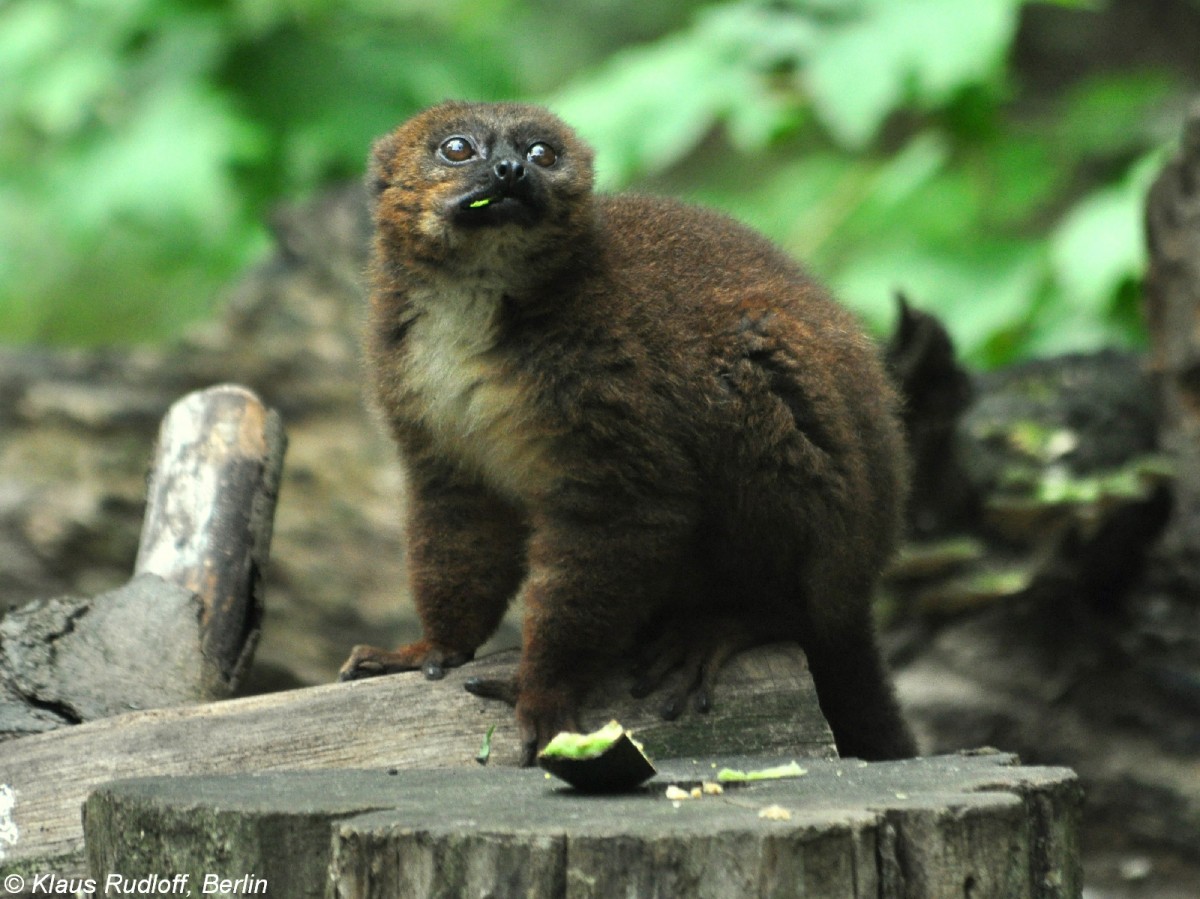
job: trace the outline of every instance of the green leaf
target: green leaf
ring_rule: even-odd
[[[989,140],[978,145],[962,165],[973,182],[978,196],[987,200],[980,203],[980,225],[1009,231],[1026,229],[1037,216],[1046,212],[1069,184],[1072,173],[1069,161],[1047,136],[1044,130],[1024,124],[1013,124]]]
[[[799,97],[785,85],[771,78],[778,69],[786,69],[814,47],[821,34],[813,22],[789,12],[746,2],[708,9],[691,29],[651,44],[631,48],[613,56],[604,66],[550,98],[549,105],[565,119],[576,124],[598,153],[597,181],[606,188],[621,185],[640,175],[660,172],[681,161],[721,122],[727,122],[732,139],[742,150],[761,149],[800,120]]]
[[[338,22],[321,29],[283,29],[247,44],[233,53],[223,71],[223,79],[238,93],[247,112],[261,124],[270,141],[272,166],[261,174],[260,190],[267,196],[296,192],[326,178],[356,176],[361,172],[372,140],[389,130],[417,109],[449,97],[497,99],[514,91],[495,48],[428,31],[379,34],[360,21]]]
[[[1043,253],[1036,243],[980,241],[943,251],[899,241],[889,247],[867,247],[835,276],[833,282],[843,300],[867,319],[879,333],[889,331],[895,314],[894,291],[903,290],[919,307],[934,312],[947,323],[959,351],[968,361],[979,364],[989,361],[990,344],[998,334],[1021,326],[1031,315],[1045,271]]]
[[[227,166],[253,136],[247,127],[221,100],[201,85],[190,83],[165,83],[147,95],[137,110],[132,110],[120,128],[84,148],[57,171],[54,192],[64,212],[80,231],[101,231],[115,218],[124,217],[156,227],[172,226],[193,229],[201,243],[216,239],[228,228],[240,204]]]
[[[1144,151],[1147,146],[1174,137],[1177,128],[1175,110],[1168,105],[1179,90],[1179,85],[1166,73],[1143,71],[1135,72],[1102,73],[1089,78],[1070,89],[1050,125],[1058,147],[1076,157],[1110,155]]]
[[[904,3],[875,0],[862,4],[860,16],[829,31],[810,58],[803,78],[819,115],[839,143],[850,148],[862,148],[870,142],[889,113],[910,101],[926,109],[947,102],[956,92],[969,85],[994,78],[1014,32],[1019,3],[1014,0],[976,0],[967,4],[957,0],[910,0]]]
[[[1140,225],[1141,202],[1125,185],[1096,191],[1074,207],[1059,225],[1051,239],[1051,256],[1056,277],[1069,302],[1078,308],[1094,313],[1102,313],[1119,283],[1127,277],[1142,273],[1145,257]]]
[[[1125,280],[1141,278],[1146,262],[1142,223],[1145,195],[1151,180],[1161,165],[1161,154],[1156,152],[1145,157],[1132,167],[1120,183],[1095,191],[1076,204],[1061,220],[1050,239],[1053,273],[1064,302],[1083,315],[1103,318],[1112,306],[1119,288]]]
[[[562,92],[549,100],[551,107],[566,120],[574,123],[597,152],[597,182],[602,186],[616,186],[627,182],[636,174],[661,170],[683,158],[713,126],[728,97],[740,92],[740,74],[711,57],[705,44],[682,37],[618,54],[593,77]],[[667,85],[689,84],[688,91],[663,90]]]

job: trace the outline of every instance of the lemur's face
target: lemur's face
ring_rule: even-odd
[[[414,256],[444,263],[455,256],[473,256],[485,250],[493,253],[507,246],[526,252],[572,237],[587,214],[593,178],[591,151],[564,122],[539,108],[510,104],[443,103],[414,117],[374,145],[369,183],[376,198],[376,223],[405,243]]]

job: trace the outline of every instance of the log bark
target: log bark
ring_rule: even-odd
[[[213,698],[232,694],[249,665],[258,639],[263,607],[262,580],[268,557],[286,439],[279,416],[266,408],[250,390],[234,385],[223,385],[189,394],[173,406],[162,423],[153,470],[149,481],[147,507],[134,573],[153,573],[199,596],[202,608],[203,651],[216,662],[216,677],[208,688]]]
[[[966,896],[975,899],[1065,899],[1081,895],[1078,837],[1080,791],[1074,775],[1064,768],[1018,768],[1012,755],[990,754],[868,764],[851,760],[805,760],[799,777],[759,782],[676,802],[666,796],[667,785],[689,790],[725,766],[746,770],[786,763],[791,756],[700,757],[668,762],[645,788],[617,796],[580,794],[531,770],[281,772],[256,777],[140,779],[100,787],[84,807],[88,857],[94,877],[183,876],[193,888],[211,877],[289,897],[367,897],[536,896],[551,899],[623,896],[734,899],[753,896],[872,899]]]
[[[1185,129],[1180,153],[1161,172],[1149,192],[1146,215],[1146,230],[1150,261],[1146,287],[1146,310],[1152,346],[1152,365],[1158,381],[1158,398],[1162,423],[1161,438],[1164,448],[1172,455],[1176,469],[1173,509],[1160,554],[1192,588],[1200,588],[1200,101],[1191,110]]]
[[[208,700],[207,686],[219,673],[203,651],[198,623],[201,607],[195,595],[154,575],[142,574],[123,587],[91,598],[64,597],[30,603],[0,620],[0,741],[135,710]]]
[[[0,783],[16,789],[14,821],[22,836],[6,857],[0,848],[0,873],[79,869],[82,847],[79,808],[90,790],[107,781],[138,776],[222,774],[303,769],[383,767],[478,767],[475,758],[488,727],[495,724],[492,765],[515,765],[519,743],[511,709],[467,694],[461,683],[469,676],[504,677],[516,669],[517,651],[509,651],[451,670],[443,681],[429,683],[417,672],[213,703],[122,715],[11,742],[0,758]],[[630,677],[614,677],[595,692],[584,710],[583,726],[598,727],[613,717],[637,732],[654,758],[757,752],[790,752],[802,756],[832,756],[835,751],[801,652],[794,646],[774,645],[738,655],[723,670],[713,711],[705,716],[689,712],[670,723],[658,716],[656,696],[639,701],[629,698]]]
[[[135,578],[126,586],[89,598],[67,596],[30,603],[0,621],[0,741],[128,711],[227,697],[233,692],[254,654],[262,612],[261,581],[268,554],[285,441],[279,418],[246,389],[227,385],[193,393],[176,403],[163,421],[149,491]]]

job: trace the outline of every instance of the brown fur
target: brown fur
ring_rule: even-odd
[[[420,114],[375,144],[371,171],[376,228],[367,350],[373,393],[402,451],[409,475],[408,565],[425,638],[393,652],[356,646],[342,677],[421,667],[430,677],[467,660],[495,628],[514,595],[525,603],[523,653],[513,693],[528,760],[559,728],[576,726],[575,708],[597,673],[657,620],[671,622],[694,648],[693,675],[707,684],[731,648],[768,639],[795,638],[807,652],[821,702],[843,753],[878,759],[914,753],[878,655],[869,607],[873,586],[897,539],[906,487],[906,464],[893,393],[869,339],[821,287],[768,241],[721,215],[659,198],[592,195],[592,153],[561,121],[537,106],[446,103]],[[518,200],[470,211],[463,200],[496,180],[494,166],[523,159],[527,189]],[[479,156],[451,164],[437,150],[452,135],[471,138]],[[544,169],[522,155],[537,140],[554,148],[558,161]]]

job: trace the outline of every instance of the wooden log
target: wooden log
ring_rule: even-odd
[[[726,766],[747,770],[788,762],[791,756],[704,757],[664,763],[658,776],[640,791],[601,797],[577,793],[533,770],[283,772],[259,776],[139,779],[103,786],[90,796],[84,809],[88,857],[94,878],[183,877],[194,891],[224,881],[243,893],[255,891],[290,897],[366,897],[535,896],[547,899],[624,896],[735,899],[758,896],[869,899],[960,896],[975,899],[1062,899],[1081,895],[1078,832],[1081,792],[1073,774],[1064,768],[1018,768],[1012,755],[990,754],[867,764],[850,760],[805,760],[801,777],[725,787],[724,793],[674,801],[665,794],[668,784],[689,791]]]
[[[221,385],[190,394],[174,404],[162,424],[148,491],[147,508],[134,573],[153,573],[196,594],[202,603],[203,652],[217,662],[217,678],[208,686],[211,698],[231,695],[248,667],[258,639],[263,606],[261,587],[268,556],[286,441],[279,415],[266,408],[254,393],[237,385]]]
[[[230,696],[253,656],[262,612],[261,575],[267,559],[284,447],[281,423],[249,390],[227,385],[188,395],[172,408],[162,423],[134,580],[123,587],[91,598],[62,597],[31,603],[0,621],[0,741],[136,709]]]
[[[64,597],[30,603],[0,620],[0,740],[141,709],[208,700],[207,685],[214,680],[213,661],[203,652],[198,621],[201,609],[195,595],[154,575],[142,574],[124,586],[92,598]]]
[[[1192,586],[1200,589],[1200,102],[1190,110],[1179,155],[1166,165],[1153,184],[1147,200],[1146,231],[1150,259],[1145,300],[1162,422],[1161,438],[1164,448],[1173,456],[1175,467],[1174,506],[1162,544],[1162,556],[1171,560],[1171,566]]]
[[[147,775],[174,776],[325,768],[476,766],[475,758],[488,727],[495,724],[492,765],[515,765],[519,741],[511,708],[476,698],[462,688],[467,676],[502,677],[514,671],[518,655],[514,649],[449,671],[444,681],[428,682],[417,672],[220,702],[127,714],[14,741],[0,755],[0,782],[16,790],[14,821],[21,835],[18,844],[0,852],[0,873],[54,870],[64,873],[80,868],[82,846],[79,809],[89,791],[109,780]],[[796,646],[775,644],[738,655],[721,673],[714,709],[706,716],[688,712],[672,723],[661,720],[657,710],[661,697],[634,700],[627,694],[633,679],[617,675],[600,687],[584,708],[584,726],[599,726],[614,717],[636,731],[654,757],[760,752],[792,752],[800,756],[831,756],[836,750],[819,708],[803,655]]]

